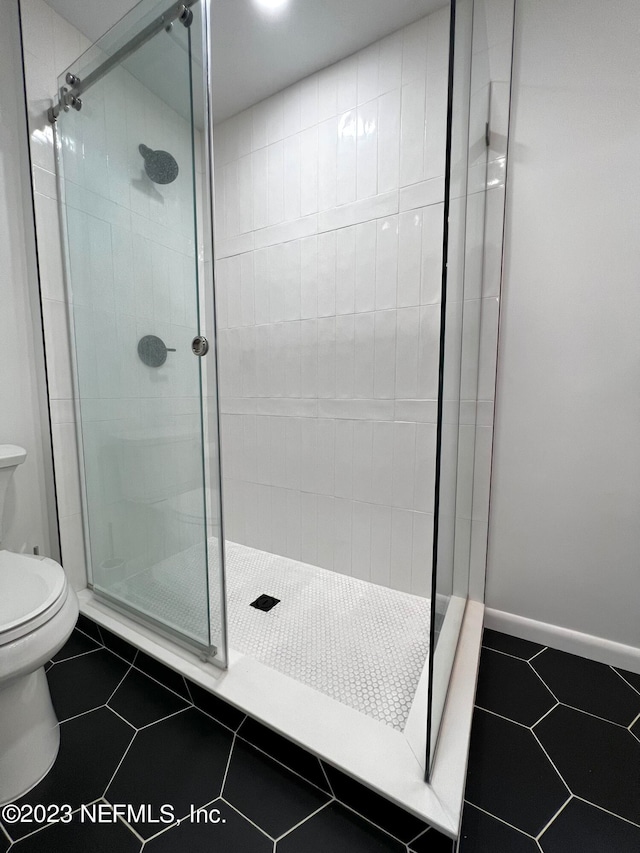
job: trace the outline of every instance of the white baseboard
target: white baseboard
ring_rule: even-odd
[[[485,608],[485,627],[548,646],[640,674],[640,648],[629,646],[602,638],[490,608]]]

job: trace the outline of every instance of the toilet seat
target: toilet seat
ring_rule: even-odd
[[[0,552],[0,647],[22,637],[39,627],[52,618],[62,607],[67,597],[68,585],[65,574],[61,566],[50,558],[15,553],[4,550]]]

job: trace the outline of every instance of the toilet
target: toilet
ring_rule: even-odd
[[[59,726],[51,701],[44,665],[66,642],[74,628],[78,615],[78,597],[68,584],[63,568],[51,558],[14,553],[0,549],[0,804],[14,801],[37,784],[51,768],[57,756],[60,741]],[[9,483],[17,466],[26,459],[26,450],[14,445],[0,445],[0,544],[2,540],[2,517]]]

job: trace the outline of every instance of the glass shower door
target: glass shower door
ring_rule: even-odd
[[[204,417],[203,397],[215,408],[215,354],[198,338],[206,327],[206,299],[201,281],[207,236],[207,193],[195,193],[206,169],[197,153],[208,150],[202,93],[202,29],[198,7],[179,16],[149,3],[142,3],[59,78],[59,87],[67,89],[67,108],[57,115],[57,149],[66,231],[67,277],[70,293],[87,554],[93,591],[138,620],[147,621],[176,640],[224,663],[224,619],[222,611],[217,417]]]

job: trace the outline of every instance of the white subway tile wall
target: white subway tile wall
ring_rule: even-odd
[[[233,540],[412,593],[430,594],[443,214],[443,186],[447,97],[448,9],[441,10],[215,126],[217,286],[226,536]],[[401,210],[401,192],[414,191]]]

